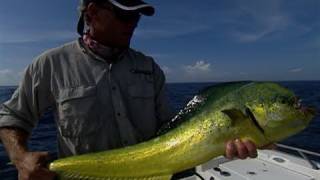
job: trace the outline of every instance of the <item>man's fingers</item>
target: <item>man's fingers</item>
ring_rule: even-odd
[[[41,169],[43,176],[43,177],[47,177],[45,178],[49,180],[54,180],[56,176],[56,173],[53,172],[48,170],[49,169],[44,168],[41,168]]]
[[[40,168],[37,173],[37,178],[42,179],[40,178],[48,180],[54,180],[56,176],[56,173],[53,172],[48,170],[49,169],[44,168]]]
[[[226,157],[229,159],[233,159],[236,155],[237,157],[237,150],[235,145],[233,141],[228,141],[226,145]]]
[[[249,157],[254,158],[258,157],[257,156],[257,148],[255,144],[251,141],[247,140],[246,140],[242,142],[244,143],[243,144],[247,147],[246,148],[249,154]]]
[[[39,152],[38,155],[39,157],[38,162],[39,162],[41,166],[46,167],[48,163],[48,161],[49,163],[51,159],[48,152]]]
[[[233,142],[235,142],[236,147],[238,155],[238,156],[240,159],[244,159],[248,157],[249,153],[246,147],[242,141],[238,139],[237,139]]]
[[[17,166],[19,173],[19,180],[31,180],[29,179],[36,180],[50,180],[55,178],[56,174],[53,172],[49,171],[46,167],[50,159],[49,154],[48,152],[28,152],[23,159],[23,163],[21,161],[19,166]]]
[[[260,148],[261,149],[269,149],[274,150],[278,147],[274,144],[273,143],[269,144],[268,144]]]
[[[237,140],[228,141],[226,145],[226,150],[225,155],[228,159],[232,159],[235,157],[237,157],[241,159],[246,159],[247,157],[256,158],[257,156],[257,148],[255,144],[252,141],[248,140],[241,141],[240,139],[235,139]]]

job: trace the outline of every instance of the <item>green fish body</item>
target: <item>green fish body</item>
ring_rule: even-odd
[[[264,145],[282,140],[304,129],[313,117],[315,113],[310,109],[302,108],[298,103],[294,94],[287,89],[275,83],[245,82],[238,82],[236,83],[227,83],[209,87],[193,98],[184,109],[180,111],[172,121],[177,122],[183,121],[179,125],[160,136],[145,142],[123,148],[101,152],[87,154],[60,159],[55,161],[50,164],[49,169],[57,173],[60,179],[116,179],[120,180],[125,179],[160,179],[158,180],[170,179],[173,174],[185,170],[203,163],[217,156],[225,154],[225,143],[229,140],[237,138],[251,140],[259,147]]]

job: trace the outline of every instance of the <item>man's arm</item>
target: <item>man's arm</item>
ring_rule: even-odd
[[[21,129],[15,128],[3,127],[5,128],[0,128],[0,137],[11,160],[16,167],[19,173],[19,180],[30,180],[28,179],[37,180],[46,179],[50,180],[55,178],[55,173],[49,171],[46,167],[47,163],[49,159],[49,156],[47,152],[29,152],[27,146],[27,142],[29,135],[28,133]]]
[[[52,106],[54,102],[50,95],[51,95],[49,82],[50,78],[50,71],[42,69],[45,67],[49,67],[44,65],[44,61],[35,61],[33,64],[29,65],[25,72],[22,80],[18,87],[12,96],[10,100],[2,104],[0,108],[0,137],[4,145],[11,160],[15,165],[19,172],[19,179],[24,180],[31,179],[35,180],[40,179],[51,179],[53,173],[49,172],[49,170],[45,168],[48,157],[48,152],[32,152],[28,151],[27,144],[28,138],[32,131],[32,130],[36,125],[42,113],[46,111],[48,107]]]
[[[28,133],[23,130],[17,128],[13,128],[7,127],[9,128],[0,128],[0,138],[8,153],[10,160],[11,158],[12,163],[17,164],[19,161],[21,156],[26,152],[27,152],[27,140],[29,136]]]

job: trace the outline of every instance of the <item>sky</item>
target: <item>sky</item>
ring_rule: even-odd
[[[165,73],[167,82],[212,82],[249,80],[266,81],[309,80],[320,80],[320,0],[314,0],[209,0],[145,0],[156,8],[156,14],[152,17],[142,17],[133,37],[131,47],[153,57]],[[78,16],[77,8],[79,0],[27,0],[11,0],[0,3],[0,85],[17,85],[23,75],[24,70],[39,54],[48,49],[56,47],[77,38],[76,27]]]

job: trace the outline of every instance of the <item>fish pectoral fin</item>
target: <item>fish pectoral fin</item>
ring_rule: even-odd
[[[248,116],[239,109],[231,108],[233,109],[227,109],[220,111],[222,112],[228,116],[232,121],[241,120],[248,118]]]

